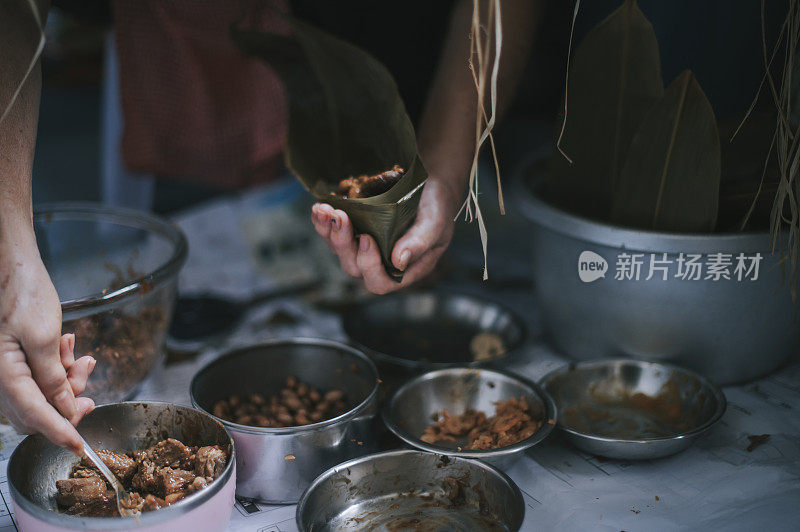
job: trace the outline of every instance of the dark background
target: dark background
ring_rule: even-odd
[[[56,1],[48,21],[48,41],[43,62],[44,82],[34,172],[34,201],[99,200],[99,153],[101,78],[104,34],[112,27],[108,2]],[[659,39],[665,85],[686,67],[693,70],[721,120],[739,115],[746,108],[755,93],[763,71],[761,52],[761,3],[757,0],[640,0],[640,7],[652,22]],[[373,52],[395,75],[412,118],[418,118],[446,28],[451,0],[397,2],[293,0],[292,7],[296,15],[315,23]],[[496,131],[504,177],[512,175],[514,166],[527,154],[551,141],[561,100],[569,30],[573,3],[562,0],[547,0],[534,49],[513,105]],[[576,44],[584,33],[621,3],[617,0],[584,0],[576,24]],[[208,197],[214,192],[182,186],[160,186],[157,194],[175,198],[163,198],[168,211]],[[769,2],[767,17],[772,39],[785,10],[784,2]]]

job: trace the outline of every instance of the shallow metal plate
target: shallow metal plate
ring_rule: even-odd
[[[587,362],[568,366],[552,372],[542,380],[542,384],[555,402],[559,413],[558,426],[577,447],[591,453],[612,458],[633,459],[646,459],[666,456],[683,450],[720,419],[726,408],[726,398],[717,386],[691,371],[671,365],[625,359]]]

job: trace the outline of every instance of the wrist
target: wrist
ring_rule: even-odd
[[[33,228],[32,215],[30,208],[21,207],[17,204],[10,202],[0,200],[0,249],[4,249],[7,254],[16,254],[33,250],[38,254],[38,248],[36,244],[35,233]]]
[[[447,218],[454,219],[463,202],[465,189],[458,184],[457,180],[445,177],[440,174],[435,174],[431,173],[426,183],[426,188],[432,189],[431,192],[439,199],[438,204]]]

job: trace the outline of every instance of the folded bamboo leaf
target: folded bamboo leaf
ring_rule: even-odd
[[[612,218],[617,223],[635,227],[665,231],[698,232],[710,232],[714,230],[718,212],[721,166],[720,145],[716,121],[711,105],[691,72],[685,71],[668,86],[663,97],[647,115],[633,139],[624,164],[615,198]]]
[[[292,28],[291,37],[233,27],[232,38],[240,49],[269,63],[283,80],[289,98],[289,120],[286,162],[295,175],[316,198],[346,212],[351,219],[357,233],[368,233],[376,239],[388,273],[399,282],[403,275],[391,265],[391,252],[396,241],[414,221],[422,187],[427,176],[417,152],[415,133],[394,80],[386,68],[368,53],[325,32],[291,17],[286,17]],[[331,194],[343,178],[365,174],[376,174],[392,168],[396,163],[407,171],[394,186],[382,194],[368,198],[346,199]]]
[[[571,61],[566,98],[567,115],[562,144],[563,149],[573,161],[572,166],[557,152],[553,157],[548,188],[556,201],[576,212],[606,220],[610,213],[613,190],[631,140],[645,114],[663,94],[663,88],[657,39],[650,23],[638,7],[636,0],[626,0],[623,4],[589,32],[577,48]]]

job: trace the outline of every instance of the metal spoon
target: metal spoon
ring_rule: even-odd
[[[133,509],[133,505],[130,500],[130,494],[122,485],[117,478],[105,464],[84,438],[80,435],[83,445],[83,453],[90,459],[103,475],[115,491],[117,508],[120,515],[124,517],[132,517],[137,518],[141,513],[139,510]]]

